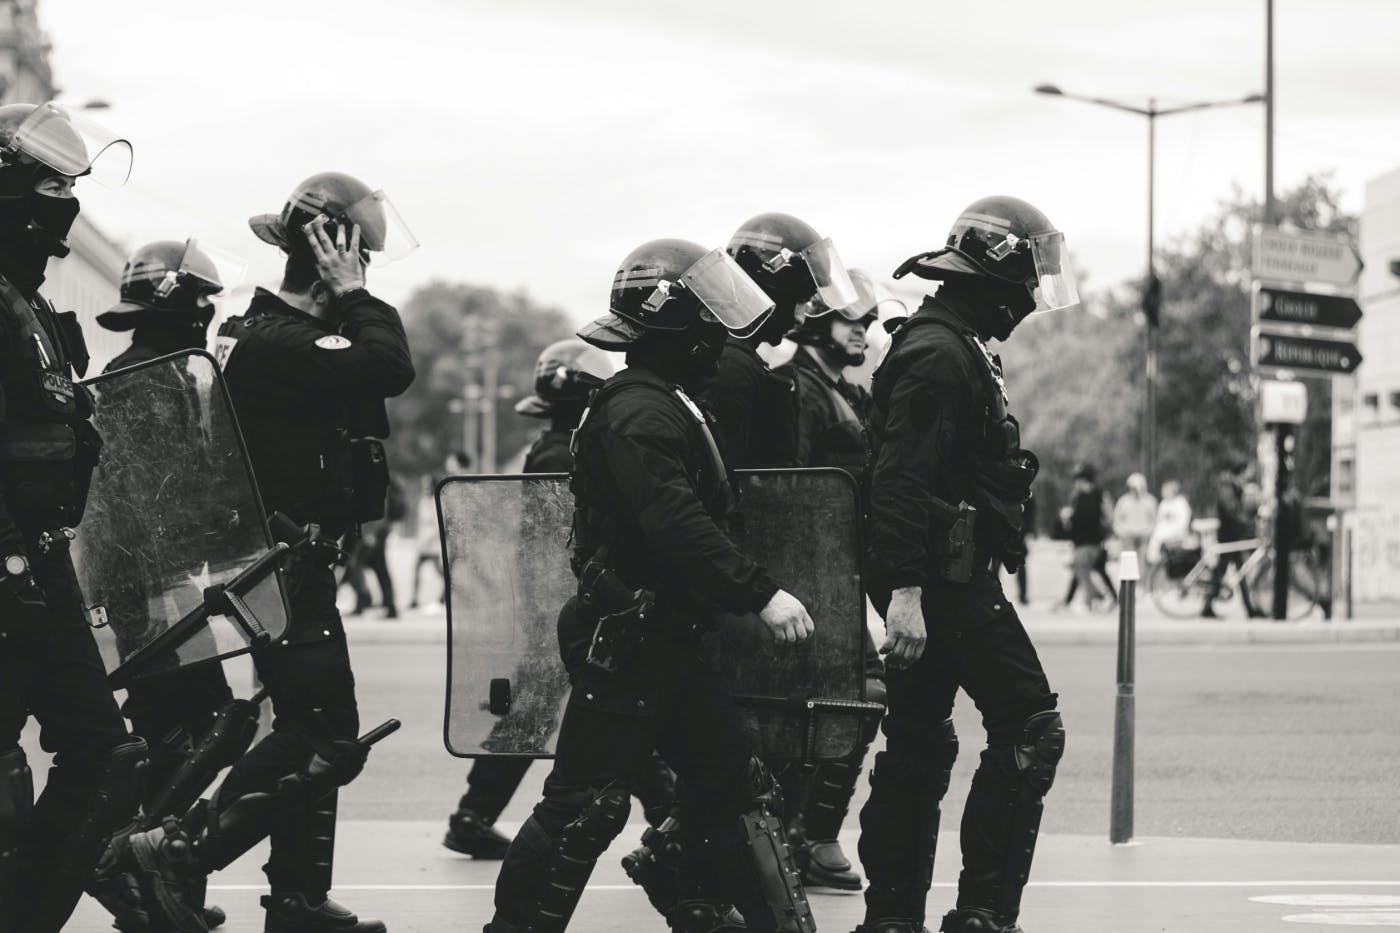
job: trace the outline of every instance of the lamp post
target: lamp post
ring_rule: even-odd
[[[1265,95],[1253,94],[1246,97],[1226,100],[1197,102],[1167,107],[1157,107],[1155,98],[1148,98],[1146,108],[1111,99],[1071,94],[1052,84],[1040,84],[1033,89],[1038,94],[1065,98],[1098,105],[1145,117],[1148,126],[1147,245],[1147,271],[1143,292],[1142,305],[1146,323],[1145,346],[1145,388],[1143,436],[1143,450],[1144,472],[1150,489],[1156,489],[1157,332],[1161,299],[1160,281],[1155,274],[1155,124],[1158,117],[1213,108],[1265,102]]]

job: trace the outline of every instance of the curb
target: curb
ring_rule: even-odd
[[[1136,633],[1138,645],[1200,646],[1261,644],[1272,645],[1379,643],[1400,643],[1400,620],[1309,621],[1276,623],[1271,621],[1226,621],[1222,622],[1139,620]],[[446,644],[447,626],[444,615],[425,616],[408,615],[397,621],[347,619],[346,628],[350,642],[357,645],[388,644]],[[1026,616],[1027,630],[1037,645],[1112,645],[1117,643],[1117,617],[1108,616],[1091,621],[1039,617],[1038,613]]]

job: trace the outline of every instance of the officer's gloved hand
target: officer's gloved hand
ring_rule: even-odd
[[[795,643],[803,641],[814,632],[814,623],[802,603],[786,591],[778,590],[758,614],[777,643]]]
[[[48,609],[43,592],[30,573],[15,577],[7,577],[0,581],[0,619],[5,629],[21,637],[35,633],[47,622]]]
[[[357,741],[340,739],[330,741],[321,745],[299,778],[309,785],[328,788],[344,786],[359,776],[365,766],[369,752],[369,747]]]

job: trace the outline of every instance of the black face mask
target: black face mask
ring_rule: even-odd
[[[959,313],[982,339],[1006,340],[1020,323],[1036,309],[1032,294],[1022,286],[977,276],[951,276],[944,281],[939,293],[955,300],[959,299]]]
[[[26,197],[26,204],[32,222],[30,231],[36,242],[47,251],[48,255],[63,257],[69,254],[70,250],[66,240],[80,211],[80,203],[76,197],[66,198],[53,197],[35,192]]]
[[[702,322],[680,333],[651,334],[628,353],[629,361],[634,359],[652,369],[660,376],[681,386],[689,392],[698,392],[715,376],[728,333],[722,325],[712,322]]]

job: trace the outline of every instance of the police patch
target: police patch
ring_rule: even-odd
[[[215,338],[214,345],[214,355],[216,362],[221,369],[225,369],[229,358],[237,342],[236,338],[220,335]]]
[[[320,338],[315,341],[315,345],[323,349],[332,350],[340,350],[348,348],[352,345],[350,340],[340,335],[328,335]]]

